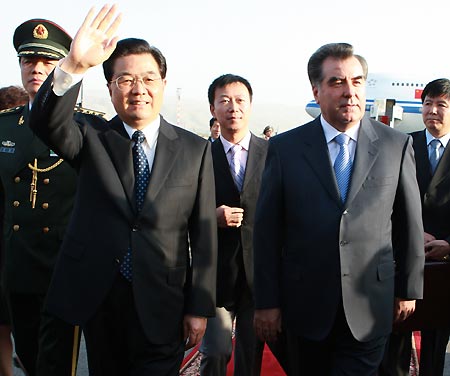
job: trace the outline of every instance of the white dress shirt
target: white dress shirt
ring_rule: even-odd
[[[338,134],[344,133],[339,131],[331,125],[321,116],[320,117],[321,123],[325,136],[328,148],[330,158],[332,167],[339,152],[340,147],[335,138]],[[357,124],[344,132],[350,138],[348,146],[351,160],[353,163],[355,154],[358,137],[359,130],[361,123]]]

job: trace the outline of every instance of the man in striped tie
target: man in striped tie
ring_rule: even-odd
[[[216,78],[210,86],[208,93],[211,113],[221,125],[221,135],[212,145],[212,152],[215,180],[218,235],[217,305],[215,318],[209,318],[207,328],[201,349],[202,353],[201,375],[225,376],[232,349],[232,322],[236,317],[235,375],[258,375],[262,356],[263,343],[256,340],[252,325],[254,308],[252,289],[253,275],[253,248],[252,244],[253,220],[267,148],[267,142],[251,133],[249,129],[249,121],[252,103],[252,88],[247,80],[239,76],[227,74]]]
[[[277,136],[270,141],[255,218],[254,239],[254,264],[255,328],[260,339],[270,341],[277,337],[282,326],[287,331],[292,357],[289,375],[375,375],[384,351],[384,345],[391,330],[393,320],[405,320],[415,309],[415,300],[422,297],[424,254],[419,192],[415,176],[413,148],[410,137],[364,116],[366,107],[365,88],[368,70],[366,60],[353,52],[353,47],[346,43],[332,43],[320,47],[311,57],[308,64],[308,73],[314,97],[321,109],[321,115],[313,121]]]

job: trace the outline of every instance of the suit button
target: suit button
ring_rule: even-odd
[[[17,183],[19,183],[21,181],[20,176],[19,178],[18,176],[14,178],[14,182]]]
[[[42,206],[43,209],[48,209],[49,205],[48,203],[43,203]]]
[[[135,232],[139,231],[140,229],[138,225],[135,225],[132,227],[132,231]]]
[[[44,180],[43,178],[43,183],[47,185],[48,183],[49,185],[50,179],[49,178],[45,178]]]
[[[20,227],[19,225],[13,225],[13,231],[15,231],[15,232],[19,231]]]
[[[42,229],[43,233],[47,233],[51,230],[50,229],[49,227],[45,227]]]
[[[347,241],[343,240],[341,242],[340,240],[340,245],[343,246],[347,245],[349,243]]]
[[[18,207],[20,204],[20,202],[18,201],[14,201],[13,204],[14,207]]]
[[[116,257],[115,262],[118,264],[120,264],[120,260],[117,258]]]
[[[348,210],[344,210],[343,215],[344,215],[348,214]]]

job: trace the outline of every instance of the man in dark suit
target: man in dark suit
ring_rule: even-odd
[[[354,54],[352,46],[344,42],[321,46],[311,57],[308,64],[308,73],[314,96],[321,109],[321,116],[309,123],[279,135],[270,142],[255,219],[254,244],[255,278],[255,329],[261,339],[270,340],[275,338],[282,325],[287,329],[292,353],[290,375],[374,375],[381,360],[386,339],[391,330],[393,320],[403,320],[415,310],[415,300],[422,297],[422,277],[424,262],[422,225],[411,138],[384,125],[365,117],[365,83],[367,75],[367,64],[361,56]]]
[[[71,214],[76,190],[77,175],[72,166],[35,136],[29,127],[30,110],[38,90],[60,59],[67,55],[72,39],[63,29],[52,21],[41,19],[30,19],[18,26],[14,32],[13,43],[18,55],[23,87],[28,95],[27,103],[0,112],[0,171],[1,185],[4,192],[5,213],[3,226],[4,258],[2,277],[9,309],[16,351],[28,375],[63,376],[73,375],[76,369],[80,333],[79,329],[47,315],[44,311],[45,298],[61,243]],[[67,117],[81,117],[83,109],[77,108],[75,115],[73,106]]]
[[[114,6],[103,6],[97,15],[91,10],[75,37],[68,55],[43,85],[37,96],[32,111],[31,126],[39,136],[79,169],[79,185],[72,218],[65,236],[48,295],[48,311],[69,322],[83,325],[87,345],[90,373],[97,375],[178,375],[186,346],[191,347],[200,341],[206,328],[206,317],[213,316],[215,311],[216,251],[217,244],[214,184],[210,143],[197,135],[169,124],[159,115],[166,82],[166,60],[159,50],[140,39],[127,39],[117,42],[115,34],[121,20]],[[80,85],[77,81],[89,68],[102,63],[109,91],[117,116],[107,123],[95,120],[76,123],[67,115],[76,101]]]
[[[450,79],[437,79],[427,84],[422,93],[422,115],[426,130],[412,133],[417,169],[417,178],[421,194],[425,242],[425,259],[430,260],[440,261],[449,259],[450,228],[450,153],[447,148],[450,137]],[[446,349],[450,333],[450,329],[442,329],[438,330],[421,330],[420,374],[426,376],[442,375],[444,369]]]
[[[450,238],[450,152],[446,151],[450,136],[450,79],[436,79],[426,85],[421,95],[422,103],[422,115],[426,130],[412,133],[416,164],[417,168],[416,172],[421,196],[425,246],[425,259],[437,261],[448,260],[450,250],[449,246]],[[446,349],[450,333],[448,329],[438,330],[421,330],[420,375],[431,376],[442,375],[444,369]],[[408,375],[411,350],[411,332],[392,334],[383,362],[383,367],[379,375]]]
[[[212,151],[215,180],[217,222],[218,226],[218,252],[216,317],[208,319],[207,329],[202,344],[201,375],[225,376],[232,351],[232,327],[236,318],[236,339],[234,363],[234,375],[258,375],[262,357],[263,343],[257,341],[253,328],[254,301],[252,292],[253,278],[253,231],[254,215],[267,149],[267,142],[251,133],[249,127],[253,92],[250,84],[245,78],[227,73],[215,79],[210,86],[208,92],[211,113],[221,125],[221,135],[212,145]]]

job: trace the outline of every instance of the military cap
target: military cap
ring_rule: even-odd
[[[19,57],[38,56],[54,60],[58,60],[68,55],[72,38],[60,26],[51,21],[43,19],[31,19],[26,21],[16,28],[13,39],[13,43]]]

